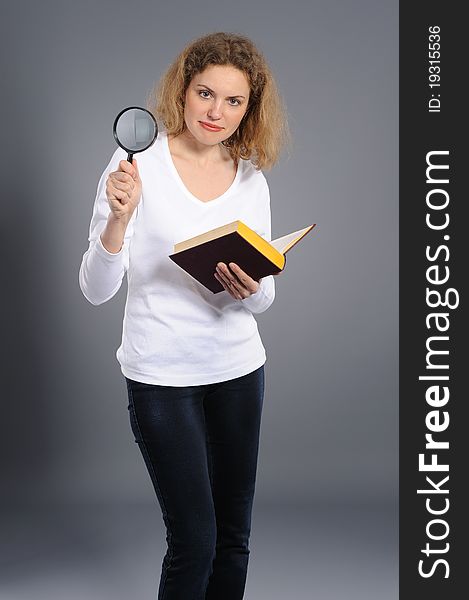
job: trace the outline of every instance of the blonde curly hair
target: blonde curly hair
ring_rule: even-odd
[[[257,169],[270,169],[278,160],[283,147],[289,145],[291,139],[287,119],[287,113],[271,71],[264,57],[249,38],[235,33],[217,32],[200,37],[186,46],[155,85],[148,99],[147,106],[159,122],[163,124],[169,135],[179,135],[187,128],[184,119],[184,104],[186,91],[193,77],[212,65],[231,65],[244,73],[249,83],[250,89],[248,107],[238,128],[230,137],[222,142],[229,152],[236,164],[240,158],[250,160]]]

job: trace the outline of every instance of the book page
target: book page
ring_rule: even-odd
[[[284,254],[308,232],[313,226],[309,226],[305,228],[286,235],[271,241],[270,244],[277,250],[281,253]]]

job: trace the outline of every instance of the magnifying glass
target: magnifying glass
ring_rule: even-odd
[[[157,137],[158,133],[158,129],[156,121],[153,115],[146,109],[139,107],[129,107],[122,110],[117,116],[114,122],[113,129],[114,137],[119,146],[128,153],[127,160],[132,163],[133,154],[146,150],[153,144]]]

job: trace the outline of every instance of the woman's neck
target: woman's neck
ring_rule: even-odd
[[[200,143],[187,129],[177,136],[168,136],[168,142],[172,154],[189,161],[194,162],[202,168],[206,167],[211,164],[218,163],[224,163],[232,160],[226,148],[221,144],[208,145]]]

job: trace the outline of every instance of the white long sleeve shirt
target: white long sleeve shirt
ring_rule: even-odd
[[[223,381],[247,374],[265,363],[266,355],[253,314],[265,311],[274,301],[275,289],[273,276],[262,278],[258,292],[243,300],[235,300],[225,290],[215,295],[168,258],[174,249],[174,244],[239,219],[270,242],[271,238],[270,202],[268,185],[262,172],[255,169],[250,161],[240,160],[235,179],[227,191],[212,201],[204,202],[196,198],[185,186],[171,158],[166,131],[161,131],[152,147],[136,156],[142,184],[142,196],[127,227],[123,246],[117,254],[104,249],[100,236],[106,225],[110,209],[104,190],[108,174],[118,168],[119,161],[126,158],[126,153],[118,147],[99,181],[89,232],[89,247],[83,256],[79,274],[79,283],[84,296],[94,305],[102,304],[114,296],[119,289],[126,273],[128,286],[121,340],[116,356],[124,376],[143,383],[173,386],[201,385]]]

